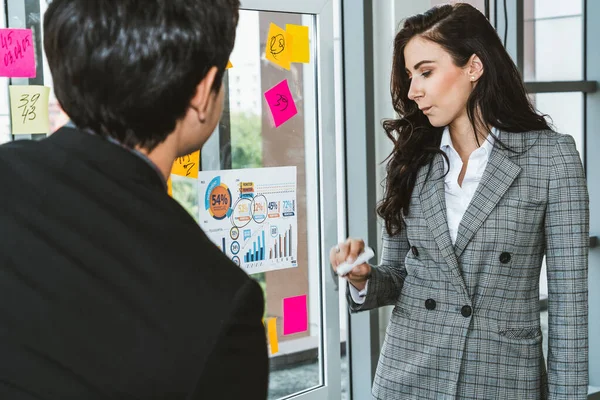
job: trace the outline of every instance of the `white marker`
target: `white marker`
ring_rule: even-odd
[[[337,271],[338,276],[342,277],[349,273],[355,266],[365,263],[369,260],[374,256],[374,252],[372,248],[366,247],[363,252],[357,258],[353,263],[344,262],[338,266]]]

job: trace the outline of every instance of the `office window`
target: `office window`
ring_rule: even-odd
[[[584,79],[583,70],[583,1],[545,0],[525,0],[523,13],[524,17],[524,78],[528,81],[559,81],[580,80]]]

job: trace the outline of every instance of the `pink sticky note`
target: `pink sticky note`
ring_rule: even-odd
[[[284,80],[264,93],[267,102],[271,111],[274,121],[276,127],[278,127],[297,114],[297,109],[289,88],[287,80]]]
[[[289,335],[307,331],[308,327],[307,295],[297,296],[283,299],[283,335]]]
[[[14,29],[0,29],[0,76],[20,78],[32,78],[36,76],[35,59],[35,55],[32,36],[32,31],[29,29]]]

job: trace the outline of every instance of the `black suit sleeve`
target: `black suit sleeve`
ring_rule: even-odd
[[[264,299],[259,285],[253,280],[248,280],[236,294],[233,304],[233,309],[211,354],[195,389],[190,399],[196,400],[203,399],[236,399],[263,400],[267,399],[269,369],[268,362],[267,345],[264,327],[261,321],[264,310]]]

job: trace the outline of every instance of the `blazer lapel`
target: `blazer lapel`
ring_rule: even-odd
[[[460,223],[455,244],[455,253],[457,258],[460,257],[469,242],[482,225],[489,215],[512,184],[521,171],[521,167],[514,163],[508,156],[509,150],[502,149],[496,146],[494,146],[481,180],[477,189]],[[512,147],[509,142],[511,137],[520,134],[507,134],[499,139],[514,149],[520,149],[519,143],[514,143]]]
[[[429,170],[429,175],[424,182],[419,195],[423,212],[429,229],[432,233],[435,241],[440,250],[443,257],[446,262],[441,264],[440,267],[450,280],[458,292],[468,296],[468,294],[465,283],[460,271],[457,259],[448,228],[445,197],[444,176],[444,160],[442,154],[436,154],[430,168],[422,168],[421,173],[418,178],[417,183],[422,180]]]

